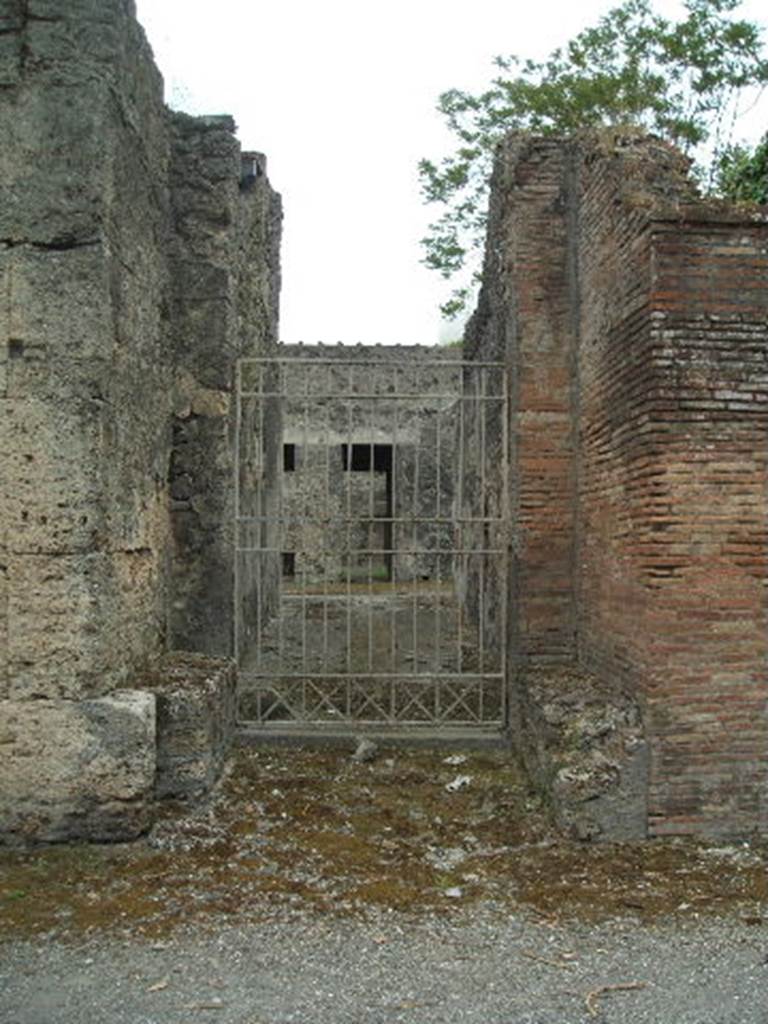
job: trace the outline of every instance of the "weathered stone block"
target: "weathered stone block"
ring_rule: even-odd
[[[35,351],[38,359],[91,359],[95,357],[109,358],[116,343],[110,287],[110,260],[99,241],[93,245],[66,251],[41,251],[23,247],[0,253],[0,260],[3,266],[4,300],[8,307],[6,324],[0,315],[0,328],[4,326],[8,337],[20,342],[27,352]]]
[[[12,86],[18,83],[20,76],[20,65],[21,43],[19,35],[14,33],[0,34],[0,87]],[[0,20],[0,30],[2,27],[2,20]]]
[[[80,702],[54,701],[0,701],[0,842],[89,840],[96,841],[131,840],[149,827],[155,772],[155,700],[153,694],[121,690],[108,697]]]
[[[17,32],[21,28],[23,23],[22,16],[22,7],[21,0],[0,0],[0,32],[4,33]]]
[[[104,554],[30,555],[9,553],[7,560],[8,593],[7,608],[7,678],[4,695],[14,699],[78,699],[105,691],[121,658],[115,655],[113,638],[104,629],[104,622],[115,621],[110,558]]]
[[[19,90],[13,102],[0,105],[0,134],[5,141],[0,153],[0,179],[4,184],[3,204],[0,208],[0,237],[15,242],[67,248],[98,240],[101,236],[105,206],[105,148],[112,136],[110,121],[113,114],[108,94],[101,83],[90,83],[75,90],[67,87]]]
[[[123,684],[129,673],[157,653],[164,626],[164,586],[162,553],[142,548],[133,550],[52,555],[9,554],[5,562],[7,569],[7,612],[6,677],[0,677],[0,695],[15,699],[81,699],[98,696]]]
[[[72,553],[90,550],[105,531],[101,471],[103,437],[98,409],[77,405],[8,398],[0,401],[0,474],[6,486],[2,532],[10,551],[17,553]]]
[[[194,292],[185,296],[182,303],[175,309],[175,318],[180,328],[178,351],[186,366],[194,373],[201,386],[209,389],[222,390],[232,388],[233,363],[239,354],[236,350],[233,337],[235,322],[231,299],[227,297],[197,297]]]
[[[234,733],[236,717],[236,670],[233,662],[193,654],[173,653],[164,657],[142,683],[155,694],[157,702],[157,769],[156,792],[159,797],[196,798],[208,791],[218,778],[224,766]]]
[[[0,700],[4,696],[7,684],[8,647],[7,638],[8,573],[7,560],[7,551],[0,543]]]

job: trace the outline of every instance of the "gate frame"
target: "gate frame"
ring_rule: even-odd
[[[450,520],[457,525],[496,526],[500,544],[468,550],[453,547],[445,554],[469,558],[472,554],[500,557],[501,563],[498,573],[499,627],[498,670],[493,672],[459,672],[453,678],[458,682],[476,680],[499,679],[501,710],[497,720],[455,724],[441,721],[363,720],[348,719],[332,723],[335,730],[354,731],[362,728],[413,733],[429,728],[447,732],[453,729],[461,732],[471,728],[503,732],[509,726],[509,639],[511,497],[509,491],[510,471],[509,374],[504,361],[435,358],[418,363],[418,368],[444,367],[456,370],[463,387],[455,396],[456,403],[478,401],[478,397],[466,394],[463,388],[466,371],[481,371],[484,388],[478,402],[482,410],[487,402],[498,402],[500,407],[501,436],[500,497],[498,516],[457,517]],[[306,364],[349,368],[355,366],[388,366],[383,359],[360,357],[360,347],[349,358],[280,356],[264,357],[244,357],[237,360],[235,376],[235,401],[233,547],[233,651],[239,679],[242,667],[241,557],[246,553],[282,555],[279,549],[246,547],[240,544],[241,526],[244,522],[269,522],[269,516],[242,516],[241,511],[241,487],[243,412],[243,398],[257,398],[262,426],[264,401],[270,399],[283,403],[298,398],[282,389],[283,379],[280,367]],[[438,673],[369,673],[358,671],[343,673],[306,672],[276,674],[279,679],[306,679],[307,675],[326,680],[388,679],[393,680],[433,679]],[[320,735],[327,733],[330,723],[309,719],[293,718],[271,722],[240,718],[238,702],[238,721],[268,735],[278,729],[302,730]],[[279,385],[276,391],[243,391],[243,370],[248,364],[278,372]],[[430,393],[402,395],[395,394],[310,395],[338,401],[417,398],[448,398]],[[484,394],[488,371],[497,371],[501,385],[499,393]],[[485,437],[481,449],[481,493],[485,495],[487,442]],[[283,426],[281,422],[277,474],[282,473]],[[277,527],[282,531],[283,513],[281,493]],[[278,615],[282,614],[281,584],[278,580]],[[261,642],[266,626],[257,625],[257,643]],[[463,468],[463,415],[460,411],[460,430]],[[264,463],[263,429],[258,446]],[[246,672],[252,678],[268,678],[256,672]],[[393,454],[397,448],[396,437],[391,440]],[[485,413],[481,417],[483,436],[485,432]],[[390,524],[398,522],[393,509]]]

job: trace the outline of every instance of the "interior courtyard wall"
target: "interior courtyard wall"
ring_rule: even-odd
[[[460,391],[460,352],[423,346],[367,346],[282,345],[280,354],[297,364],[284,366],[283,443],[293,445],[295,468],[283,473],[282,549],[295,555],[295,572],[309,582],[346,580],[345,551],[378,550],[390,543],[379,524],[369,525],[387,511],[385,470],[344,470],[345,450],[351,446],[392,446],[389,491],[393,518],[430,520],[416,524],[393,524],[391,565],[394,579],[404,581],[422,577],[450,579],[451,555],[441,559],[435,552],[452,548],[452,518],[455,438],[452,410]],[[374,580],[382,568],[363,558],[352,568],[365,582],[371,569]],[[442,527],[433,521],[442,516],[448,523]]]

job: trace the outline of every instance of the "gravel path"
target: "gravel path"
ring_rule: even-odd
[[[0,1019],[5,1024],[189,1024],[214,1020],[220,1024],[398,1024],[567,1024],[590,1021],[642,1024],[766,1024],[768,1020],[768,942],[763,927],[727,920],[643,926],[627,919],[600,925],[546,924],[477,906],[471,914],[448,919],[433,915],[409,921],[402,915],[381,913],[363,922],[302,915],[195,934],[188,929],[165,941],[102,937],[71,944],[48,938],[0,944]],[[644,987],[598,991],[599,987],[641,982]],[[584,997],[595,991],[590,1014]]]

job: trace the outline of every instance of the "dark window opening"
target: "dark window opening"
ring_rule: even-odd
[[[369,471],[390,473],[392,469],[392,445],[386,444],[364,444],[357,443],[350,445],[344,443],[341,447],[343,471]]]
[[[283,445],[283,471],[286,472],[294,471],[296,462],[296,445],[291,443]]]
[[[295,577],[295,552],[282,552],[282,577]]]

